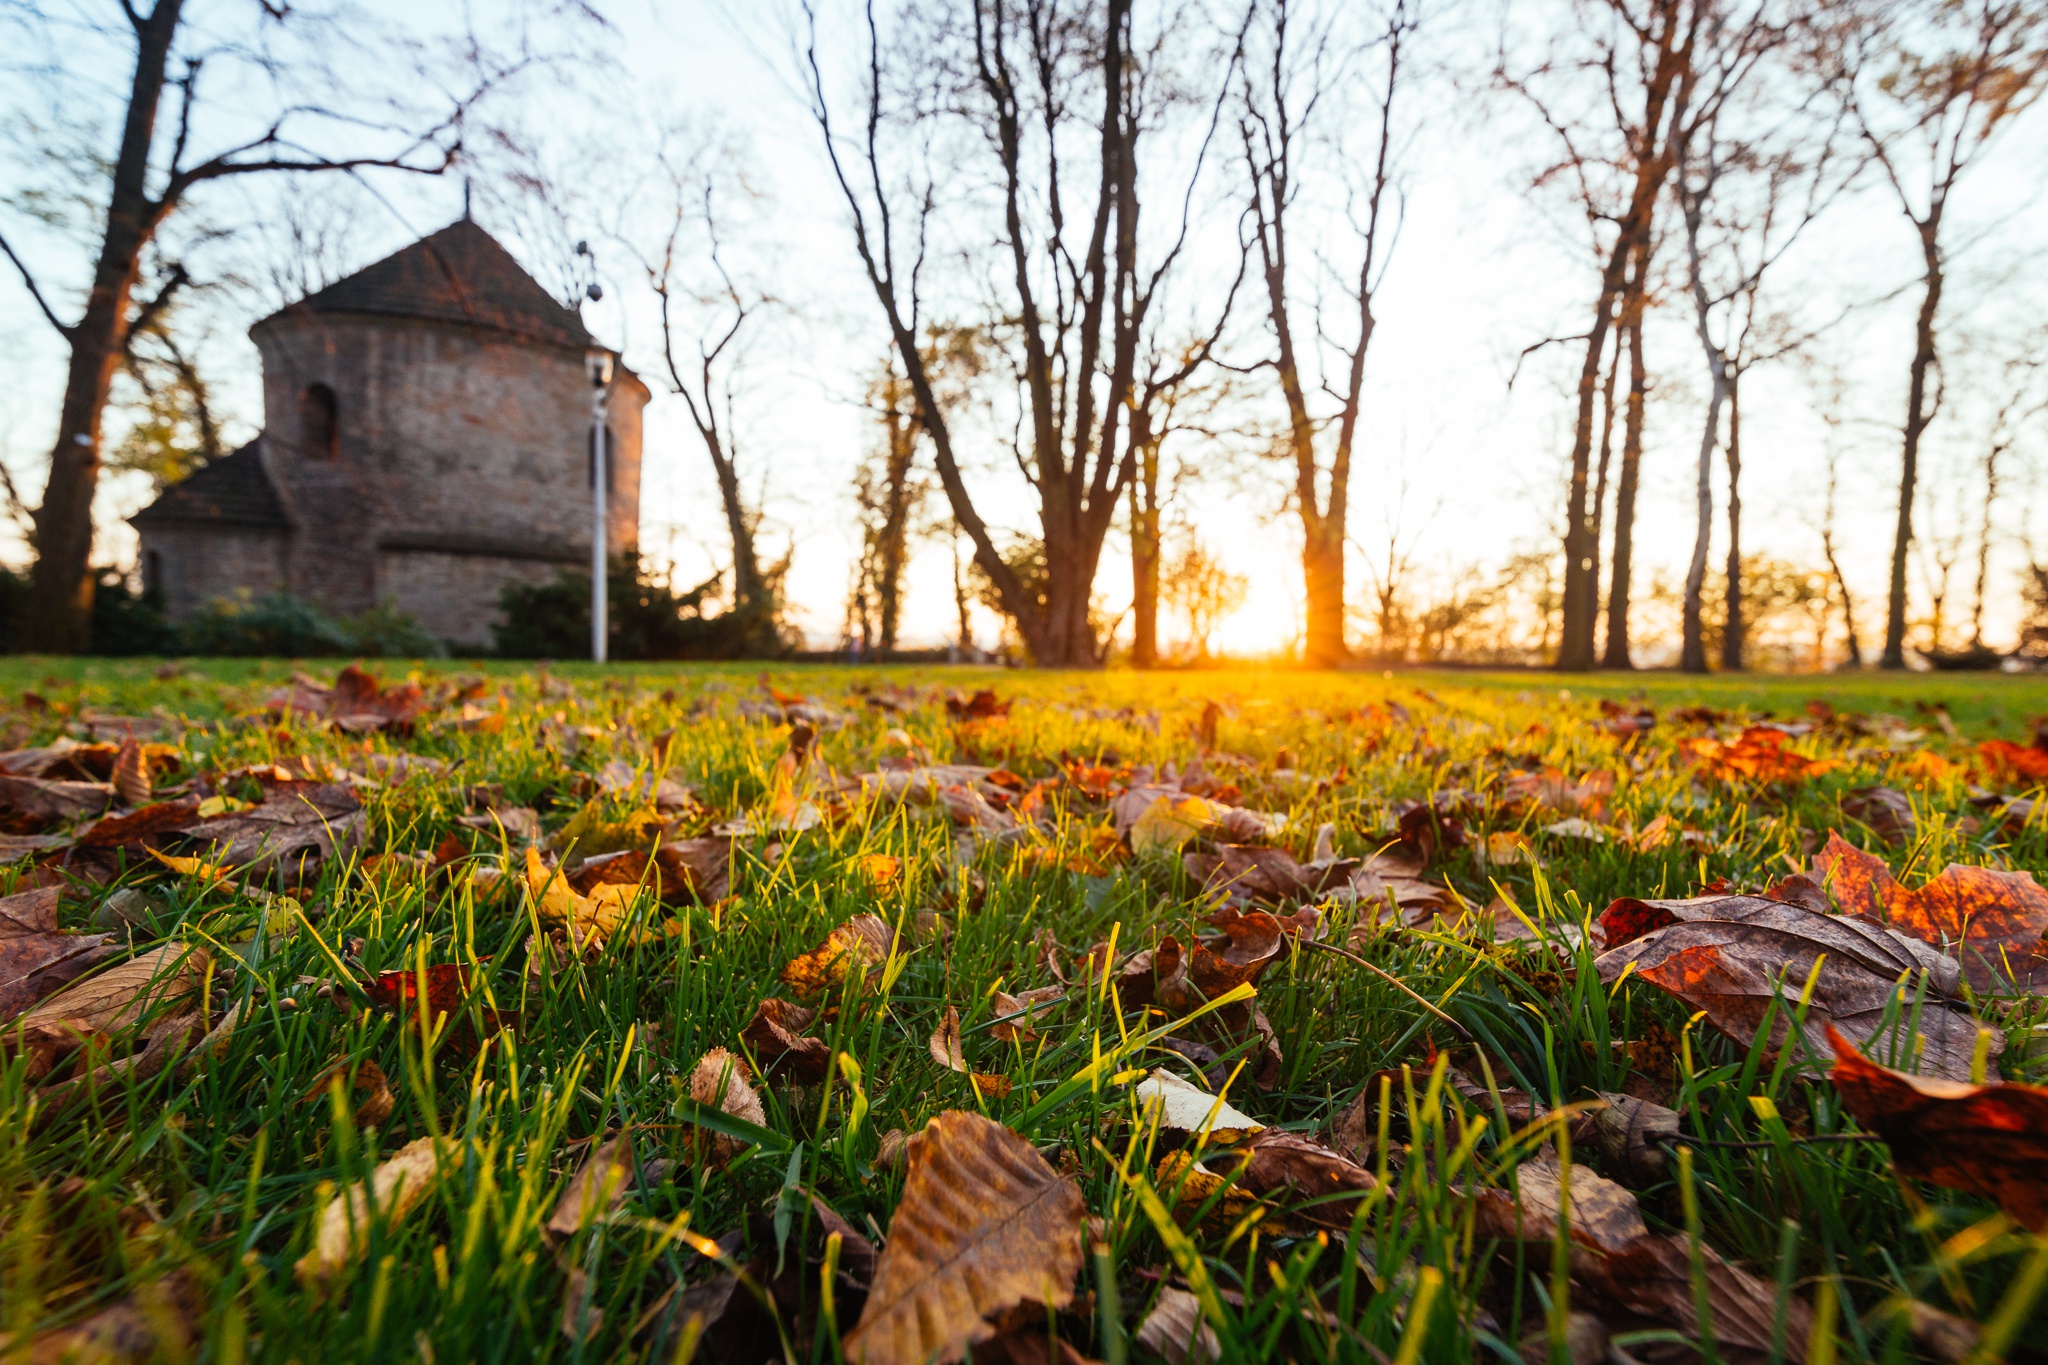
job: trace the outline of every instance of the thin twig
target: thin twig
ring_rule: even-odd
[[[1697,1138],[1671,1133],[1653,1133],[1648,1138],[1663,1145],[1690,1145],[1735,1150],[1772,1150],[1779,1146],[1778,1142],[1769,1140],[1755,1141],[1721,1140]],[[1803,1138],[1790,1138],[1785,1141],[1790,1145],[1807,1145],[1837,1143],[1882,1143],[1885,1139],[1873,1134],[1850,1133],[1816,1135]]]

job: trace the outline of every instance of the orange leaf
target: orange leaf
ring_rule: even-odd
[[[1974,985],[1985,990],[2009,975],[2025,981],[2038,974],[2048,979],[2048,956],[2043,956],[2042,941],[2048,930],[2048,892],[2028,873],[1952,864],[1921,887],[1909,890],[1897,881],[1884,859],[1853,847],[1831,831],[1829,842],[1814,858],[1813,875],[1845,913],[1897,930],[1957,954]]]
[[[855,966],[874,968],[885,963],[895,939],[888,925],[875,915],[863,913],[834,929],[820,946],[790,961],[781,974],[782,981],[801,995],[817,995],[843,982]]]
[[[2020,1084],[1974,1085],[1904,1074],[1868,1061],[1846,1038],[1831,1030],[1830,1039],[1837,1059],[1831,1075],[1850,1113],[1889,1144],[1896,1169],[1903,1175],[1990,1198],[2017,1221],[2038,1232],[2048,1231],[2048,1089]]]

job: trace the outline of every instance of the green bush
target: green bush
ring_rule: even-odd
[[[607,575],[609,657],[622,660],[659,660],[776,657],[789,653],[788,645],[769,614],[729,611],[715,615],[705,615],[705,607],[716,598],[722,573],[682,593],[623,558],[613,561]],[[500,622],[493,627],[496,653],[507,658],[574,658],[588,656],[590,641],[590,577],[587,571],[563,570],[552,582],[536,585],[508,583],[500,594]]]
[[[354,617],[335,619],[313,604],[284,592],[253,598],[245,594],[213,600],[186,622],[179,633],[183,653],[211,657],[332,657],[345,656],[432,657],[441,651],[413,618],[388,601]]]
[[[105,656],[171,655],[183,652],[182,632],[164,615],[160,590],[136,591],[129,586],[126,576],[115,570],[103,571],[96,586],[92,616],[90,653]]]

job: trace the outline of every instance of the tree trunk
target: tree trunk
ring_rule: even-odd
[[[1911,364],[1907,415],[1904,430],[1899,504],[1892,552],[1885,641],[1879,667],[1896,670],[1905,668],[1904,645],[1907,622],[1907,558],[1912,538],[1912,518],[1920,443],[1933,415],[1927,404],[1927,381],[1937,359],[1935,325],[1944,279],[1943,262],[1938,240],[1939,218],[1931,217],[1919,226],[1924,262],[1924,291],[1916,322],[1915,349]]]
[[[1587,498],[1595,401],[1599,390],[1600,364],[1612,323],[1615,299],[1620,292],[1627,249],[1627,233],[1622,234],[1603,274],[1602,287],[1578,382],[1578,407],[1567,500],[1562,618],[1556,667],[1565,671],[1586,671],[1594,665],[1594,630],[1598,605],[1597,545],[1587,507]]]
[[[103,240],[84,314],[67,335],[71,351],[57,437],[43,499],[33,519],[37,555],[23,626],[24,641],[30,650],[69,653],[88,647],[94,590],[90,561],[93,537],[92,510],[100,467],[101,424],[107,399],[126,346],[131,296],[140,273],[141,255],[161,218],[161,207],[150,202],[147,183],[155,130],[172,42],[179,25],[183,0],[158,0],[149,16],[135,23],[138,49],[123,134],[115,165]]]
[[[1691,674],[1708,672],[1704,637],[1703,608],[1704,577],[1709,554],[1713,511],[1711,483],[1711,458],[1719,435],[1720,411],[1726,395],[1725,367],[1718,351],[1709,344],[1707,348],[1710,373],[1710,392],[1706,418],[1703,425],[1697,464],[1696,493],[1696,538],[1685,581],[1680,669]]]
[[[1609,361],[1602,392],[1600,446],[1591,512],[1591,529],[1589,539],[1595,558],[1599,557],[1604,540],[1604,520],[1612,461],[1615,408],[1614,401],[1622,350],[1617,344]]]
[[[1304,541],[1303,560],[1307,607],[1305,661],[1310,667],[1325,668],[1337,667],[1348,657],[1344,636],[1345,589],[1344,543],[1342,539],[1325,532]]]
[[[1823,533],[1824,555],[1841,596],[1849,665],[1861,669],[1864,661],[1853,613],[1853,600],[1835,553],[1832,530]]]
[[[1134,433],[1133,444],[1139,448],[1137,477],[1131,482],[1130,505],[1133,584],[1133,664],[1140,669],[1158,666],[1158,612],[1160,592],[1161,550],[1160,508],[1158,502],[1158,443]]]
[[[1617,486],[1610,586],[1608,595],[1606,648],[1601,666],[1611,669],[1631,670],[1629,626],[1630,591],[1632,571],[1632,535],[1643,443],[1647,373],[1643,347],[1643,313],[1649,250],[1647,241],[1642,243],[1623,302],[1622,332],[1629,351],[1630,384],[1625,403],[1622,459]]]
[[[1725,591],[1725,619],[1722,643],[1722,669],[1737,672],[1745,670],[1746,628],[1743,613],[1743,581],[1740,525],[1741,505],[1739,489],[1741,474],[1739,372],[1728,379],[1729,432],[1726,453],[1729,480],[1728,537]]]

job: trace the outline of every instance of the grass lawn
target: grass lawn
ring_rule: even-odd
[[[2048,679],[1933,675],[1705,678],[1519,673],[1037,673],[811,667],[734,666],[426,665],[383,664],[381,694],[287,690],[291,663],[0,659],[1,724],[7,760],[5,914],[56,888],[58,924],[0,940],[0,1337],[33,1359],[384,1360],[1006,1360],[1683,1361],[2039,1359],[2048,1306],[2048,1240],[2024,1227],[2048,1177],[2048,1105],[2004,1149],[2044,1155],[2010,1180],[1902,1179],[1813,1046],[1823,1009],[1883,1063],[1966,1080],[2048,1083],[2048,1003],[1925,948],[1894,976],[1831,938],[1824,956],[1730,942],[1772,970],[1754,1009],[1630,950],[1610,902],[1761,891],[1809,869],[1831,833],[1887,862],[1901,898],[1949,865],[2048,871],[2048,815],[1988,801],[2040,785],[1979,742],[2031,743]],[[89,974],[22,975],[70,946],[104,961]],[[1976,1170],[1969,1134],[1935,1148]],[[1882,784],[1900,800],[1879,810],[1853,793]],[[1767,714],[1794,731],[1738,737]],[[1007,712],[961,706],[986,687]]]

